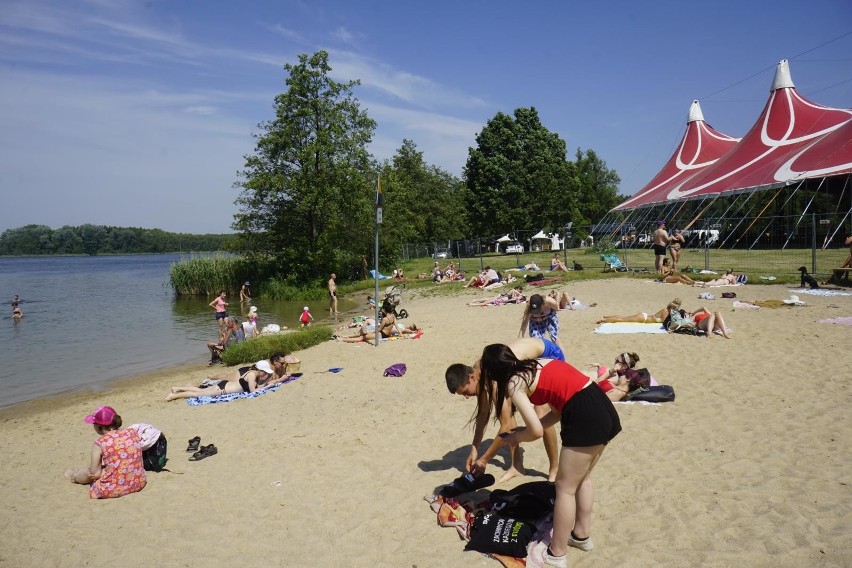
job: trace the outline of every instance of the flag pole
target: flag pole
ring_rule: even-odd
[[[382,222],[382,216],[383,198],[381,186],[381,175],[380,172],[377,179],[375,207],[374,240],[374,257],[375,305],[375,324],[374,328],[375,346],[379,346],[380,334],[379,330],[381,322],[379,316],[380,312],[379,305],[379,226]]]

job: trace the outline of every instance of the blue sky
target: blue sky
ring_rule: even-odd
[[[594,149],[622,178],[621,193],[632,194],[649,180],[668,158],[683,132],[690,102],[698,97],[709,125],[728,134],[741,137],[751,126],[765,104],[777,61],[788,57],[795,86],[803,96],[826,106],[852,107],[852,3],[847,0],[674,2],[453,1],[407,2],[292,0],[225,2],[214,0],[0,0],[0,231],[32,223],[55,227],[87,223],[155,228],[178,232],[229,233],[237,190],[232,187],[245,155],[252,153],[257,124],[273,118],[272,97],[285,90],[283,64],[296,62],[298,54],[328,50],[335,80],[361,79],[354,93],[378,126],[370,151],[379,159],[390,159],[406,137],[414,141],[428,162],[459,176],[476,135],[497,112],[511,113],[518,107],[536,106],[544,126],[563,137],[572,156],[577,148]]]

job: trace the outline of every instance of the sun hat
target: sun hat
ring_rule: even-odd
[[[261,360],[255,363],[255,367],[259,370],[269,374],[273,374],[273,370],[269,361],[267,360]]]
[[[249,280],[248,282],[247,280],[244,284],[244,285],[249,286],[250,284]]]
[[[252,313],[258,312],[257,311],[257,307],[255,306],[251,306],[249,310],[250,315]]]
[[[97,408],[94,412],[86,417],[84,421],[88,424],[96,424],[106,426],[111,425],[117,413],[111,406],[102,406]]]
[[[535,294],[530,297],[529,302],[531,310],[536,310],[540,309],[545,299],[539,294]]]
[[[308,306],[304,306],[303,310],[305,311],[309,311],[309,307]]]

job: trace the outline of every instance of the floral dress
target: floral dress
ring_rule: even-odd
[[[106,433],[95,441],[102,451],[102,473],[99,479],[90,484],[90,497],[94,499],[118,497],[143,490],[147,482],[146,473],[143,466],[141,443],[137,430],[132,428],[121,430],[113,430]]]

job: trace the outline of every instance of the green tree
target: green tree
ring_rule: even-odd
[[[577,206],[579,215],[574,220],[576,225],[587,225],[598,221],[604,217],[608,211],[627,198],[618,194],[618,189],[621,179],[615,171],[608,169],[605,161],[601,160],[593,150],[582,151],[578,149],[576,153],[576,161],[573,165],[573,180],[578,198]]]
[[[274,102],[275,118],[260,125],[261,133],[257,135],[254,154],[247,156],[245,166],[236,185],[241,191],[236,203],[239,207],[233,226],[239,233],[238,249],[247,254],[273,255],[286,271],[285,276],[297,281],[322,278],[330,272],[344,272],[345,268],[360,267],[360,256],[371,250],[373,218],[372,210],[376,171],[366,147],[371,140],[376,125],[361,108],[352,91],[359,81],[339,83],[329,78],[331,68],[325,50],[312,55],[300,54],[298,65],[285,64],[287,91],[276,96]]]
[[[461,238],[467,234],[465,206],[466,189],[461,181],[451,174],[425,162],[413,141],[405,139],[391,161],[382,166],[382,180],[384,199],[384,221],[380,234],[382,249],[390,254],[385,260],[394,263],[403,243],[440,242]]]
[[[465,168],[465,178],[468,191],[467,200],[470,227],[476,235],[485,236],[509,232],[515,229],[556,229],[577,216],[577,191],[570,185],[571,171],[566,158],[566,146],[564,141],[544,127],[535,108],[517,108],[512,116],[500,113],[490,120],[476,138],[476,147],[470,149]]]

